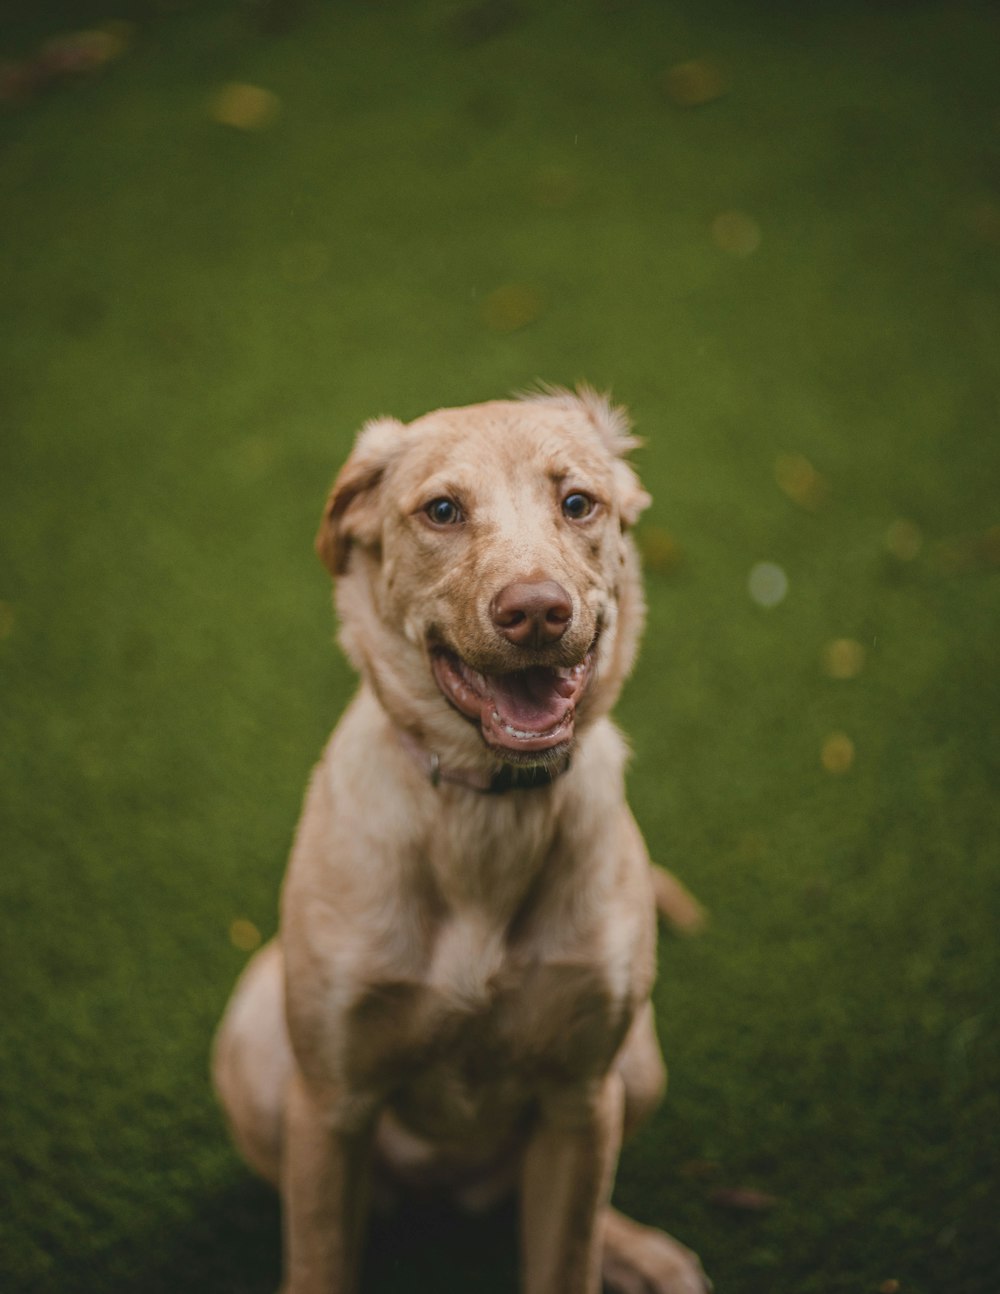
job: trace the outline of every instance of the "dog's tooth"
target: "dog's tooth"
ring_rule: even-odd
[[[460,672],[465,681],[473,688],[481,693],[488,691],[486,681],[482,673],[474,669],[459,658],[458,663]]]

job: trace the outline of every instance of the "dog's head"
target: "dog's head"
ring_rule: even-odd
[[[580,727],[609,710],[631,665],[644,615],[636,554],[627,530],[650,500],[623,455],[634,445],[624,413],[586,388],[435,412],[406,425],[389,418],[367,423],[334,485],[318,535],[316,548],[336,578],[342,643],[394,722],[453,764],[540,764],[566,756]]]

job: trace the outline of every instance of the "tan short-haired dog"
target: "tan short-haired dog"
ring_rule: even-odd
[[[649,998],[654,972],[655,896],[681,926],[697,921],[698,908],[669,874],[653,868],[623,793],[624,741],[607,717],[632,663],[644,613],[637,558],[628,530],[649,500],[624,456],[632,444],[624,414],[587,388],[434,412],[406,426],[388,417],[366,424],[333,489],[316,545],[335,577],[342,643],[364,680],[312,776],[283,891],[280,936],[257,954],[239,981],[215,1041],[214,1079],[235,1138],[247,1161],[283,1193],[286,1294],[354,1294],[369,1201],[410,1186],[446,1188],[470,1208],[483,1207],[513,1188],[520,1193],[523,1294],[598,1294],[602,1281],[621,1294],[702,1294],[709,1286],[694,1255],[660,1231],[632,1223],[608,1204],[621,1140],[659,1100],[665,1080]]]

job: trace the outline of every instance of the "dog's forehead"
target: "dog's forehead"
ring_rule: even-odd
[[[439,409],[408,424],[410,465],[424,464],[431,471],[467,462],[481,471],[485,465],[506,476],[519,475],[526,471],[544,474],[582,469],[597,472],[611,468],[612,456],[584,412],[527,401],[497,401],[464,407]]]

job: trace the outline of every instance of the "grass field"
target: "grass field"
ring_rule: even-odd
[[[623,1158],[616,1194],[624,1206],[696,1247],[721,1294],[991,1294],[1000,1288],[1000,166],[1000,15],[984,3],[740,5],[644,0],[439,0],[281,4],[16,0],[0,30],[0,224],[0,753],[0,1289],[26,1294],[274,1290],[280,1272],[278,1207],[230,1150],[206,1080],[209,1037],[251,944],[274,931],[279,880],[308,770],[354,683],[334,647],[327,578],[310,547],[327,486],[362,420],[499,396],[538,380],[612,387],[647,442],[636,459],[656,502],[641,527],[651,610],[644,652],[618,713],[636,751],[629,792],[655,857],[679,873],[712,912],[700,938],[663,940],[656,1001],[672,1079],[667,1104]],[[374,1233],[365,1294],[514,1290],[510,1216],[468,1224],[431,1214]],[[101,69],[40,80],[42,42],[111,19],[128,19],[85,47]]]

